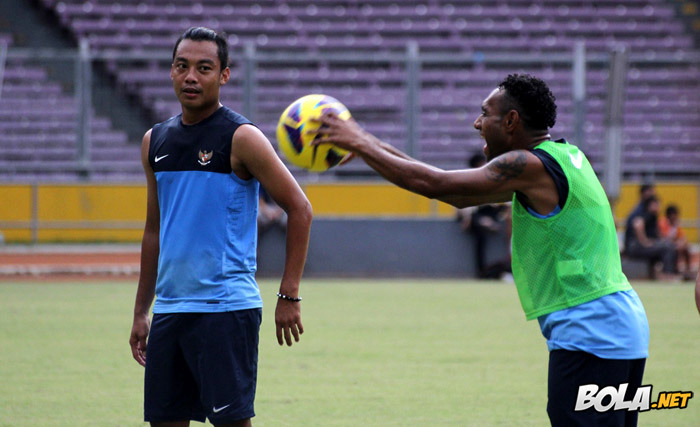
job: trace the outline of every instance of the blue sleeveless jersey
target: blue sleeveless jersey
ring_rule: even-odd
[[[233,311],[261,307],[262,302],[255,278],[256,262],[258,194],[259,184],[256,179],[242,180],[232,172],[230,159],[233,134],[241,124],[252,124],[246,118],[225,107],[221,107],[208,118],[194,125],[184,125],[179,115],[154,126],[151,133],[149,160],[157,181],[157,190],[160,213],[160,248],[154,313],[201,312]]]

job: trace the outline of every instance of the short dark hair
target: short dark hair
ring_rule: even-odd
[[[526,128],[533,130],[545,130],[553,127],[556,122],[556,108],[555,97],[550,90],[544,81],[528,74],[510,74],[497,86],[505,92],[501,109],[503,115],[511,110],[516,110],[520,116]]]
[[[640,195],[642,195],[648,191],[651,190],[653,190],[655,186],[651,183],[645,183],[640,186]]]
[[[668,205],[665,211],[665,216],[669,217],[669,216],[673,215],[677,215],[679,214],[679,210],[677,206],[673,204],[669,204],[671,205]]]
[[[204,27],[191,27],[180,36],[176,42],[173,51],[173,61],[180,43],[186,39],[196,41],[211,41],[216,43],[217,47],[217,55],[220,61],[222,71],[228,66],[229,56],[229,50],[227,40],[225,34],[221,32],[218,33],[211,29]]]

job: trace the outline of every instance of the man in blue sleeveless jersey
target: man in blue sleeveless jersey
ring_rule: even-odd
[[[202,27],[188,29],[176,42],[170,76],[183,113],[156,125],[144,135],[142,146],[142,161],[147,179],[147,219],[142,243],[141,266],[130,343],[134,359],[145,367],[145,419],[153,425],[186,426],[192,420],[204,421],[206,417],[215,425],[247,426],[254,415],[258,338],[262,301],[255,279],[256,264],[258,189],[261,184],[288,215],[286,264],[279,290],[275,318],[278,343],[290,345],[303,333],[298,292],[307,251],[312,213],[310,203],[263,133],[244,117],[222,105],[219,100],[220,88],[230,78],[227,39],[211,30]],[[155,296],[152,324],[148,315]]]
[[[637,425],[637,412],[623,410],[597,411],[578,406],[579,386],[593,383],[601,387],[626,387],[624,401],[629,402],[641,384],[648,349],[648,324],[642,303],[621,271],[619,250],[614,223],[607,198],[587,159],[579,149],[563,140],[552,141],[548,131],[556,121],[556,106],[554,97],[544,81],[531,76],[514,74],[504,79],[482,103],[482,113],[473,124],[485,140],[484,151],[489,161],[486,165],[473,169],[445,171],[413,159],[363,130],[353,120],[343,121],[331,112],[320,117],[327,137],[317,140],[316,144],[331,143],[353,152],[388,180],[405,189],[449,203],[459,208],[475,205],[513,201],[513,273],[521,303],[528,319],[537,318],[550,350],[547,412],[554,426]]]

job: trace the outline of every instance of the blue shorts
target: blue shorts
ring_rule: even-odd
[[[154,314],[147,345],[145,379],[144,420],[148,422],[160,422],[194,420],[204,422],[207,417],[212,424],[229,423],[253,417],[257,374],[258,340],[262,309],[255,309],[216,313],[188,313]]]

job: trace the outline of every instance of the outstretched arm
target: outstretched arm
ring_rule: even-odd
[[[272,198],[288,215],[286,243],[286,255],[285,266],[279,292],[284,295],[294,298],[298,297],[299,288],[307,253],[312,215],[312,209],[310,203],[294,178],[278,157],[271,144],[258,128],[248,125],[242,125],[233,136],[232,163],[234,170],[243,168],[258,180]],[[283,299],[278,299],[275,317],[278,341],[281,346],[284,342],[291,346],[293,337],[295,341],[299,341],[299,335],[304,332],[301,320],[300,303]]]
[[[155,288],[157,273],[159,250],[159,209],[155,176],[148,160],[148,156],[150,141],[150,131],[143,137],[142,148],[142,161],[147,181],[147,207],[146,222],[142,241],[140,274],[135,302],[133,324],[129,341],[134,359],[144,367],[146,362],[146,349],[147,339],[150,329],[149,311],[155,295]]]
[[[545,172],[541,162],[532,154],[524,150],[510,151],[496,158],[481,168],[450,171],[446,171],[411,158],[393,147],[380,141],[373,135],[365,131],[353,120],[343,120],[333,113],[326,113],[319,118],[325,128],[322,136],[315,141],[316,144],[330,143],[358,154],[370,166],[386,179],[400,187],[427,197],[440,200],[460,208],[481,204],[510,201],[515,190],[535,196],[546,195],[545,199],[556,197],[556,191],[552,196],[553,182]],[[538,192],[538,185],[546,190]],[[548,178],[549,182],[542,186]]]

